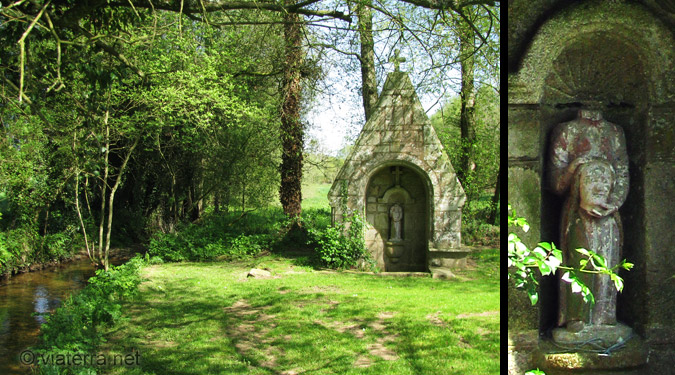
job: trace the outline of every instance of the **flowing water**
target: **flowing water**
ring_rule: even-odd
[[[81,289],[86,285],[88,278],[95,274],[95,270],[87,258],[80,260],[76,260],[53,268],[16,275],[7,280],[0,281],[0,374],[26,374],[31,372],[29,367],[20,363],[19,354],[29,347],[37,343],[40,326],[45,320],[44,314],[51,312],[57,307],[72,293]]]

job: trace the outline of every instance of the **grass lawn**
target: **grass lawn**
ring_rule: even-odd
[[[302,186],[302,209],[321,208],[330,208],[328,198],[327,196],[329,191],[332,184],[328,183],[324,184],[306,184]]]
[[[137,367],[107,369],[111,373],[150,374],[446,374],[499,374],[499,250],[487,250],[473,256],[472,268],[458,272],[459,278],[447,281],[428,278],[397,277],[348,273],[315,271],[292,259],[268,256],[238,263],[177,263],[157,265],[145,268],[138,298],[124,305],[125,318],[108,332],[108,342],[103,349],[115,353],[126,354],[133,348],[141,353],[141,365]],[[245,278],[247,271],[253,267],[270,269],[274,277],[266,279]]]

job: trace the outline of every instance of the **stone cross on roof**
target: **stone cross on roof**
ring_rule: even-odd
[[[394,174],[396,182],[396,186],[400,186],[400,180],[402,172],[399,166],[395,166],[393,171],[392,174]]]
[[[400,63],[402,62],[406,62],[406,58],[400,57],[399,58],[400,50],[396,49],[394,52],[394,56],[390,57],[388,61],[389,62],[393,62],[395,67],[395,72],[400,72]]]
[[[408,73],[397,71],[388,74],[377,103],[359,135],[334,181],[328,195],[332,211],[332,220],[337,223],[343,221],[346,214],[357,213],[364,216],[369,226],[364,232],[365,243],[380,268],[394,270],[406,267],[436,270],[465,266],[468,250],[461,245],[461,212],[465,203],[466,197],[449,158],[417,95]],[[387,243],[393,233],[391,207],[395,202],[402,206],[402,216],[400,237],[408,243],[402,245],[409,257],[392,266],[388,259],[397,257],[387,253]],[[397,70],[401,61],[396,52],[390,61],[396,63]]]

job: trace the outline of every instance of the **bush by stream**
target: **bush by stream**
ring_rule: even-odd
[[[137,256],[121,266],[113,267],[108,272],[101,270],[97,271],[95,276],[89,279],[89,284],[78,293],[69,297],[63,305],[47,316],[46,321],[41,328],[40,343],[35,350],[37,360],[41,374],[91,374],[96,372],[89,366],[57,366],[53,364],[45,364],[46,358],[54,358],[60,355],[93,354],[103,341],[103,327],[113,324],[122,317],[121,308],[122,302],[132,297],[137,293],[140,280],[139,270],[147,264],[147,260]]]
[[[39,264],[47,263],[51,261],[61,261],[74,255],[79,249],[82,242],[81,236],[74,230],[66,230],[58,232],[41,235],[33,228],[27,227],[22,227],[0,232],[0,275],[14,273],[23,268],[27,268]]]

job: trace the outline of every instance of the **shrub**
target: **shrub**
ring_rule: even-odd
[[[498,226],[466,219],[462,224],[462,228],[461,233],[463,242],[466,244],[488,246],[498,246],[500,238],[500,229]]]
[[[183,253],[184,252],[183,243],[176,234],[168,233],[160,233],[155,234],[150,240],[148,247],[148,254],[161,258],[165,261],[174,261],[172,262],[182,261],[186,259]]]
[[[360,259],[366,259],[370,256],[364,244],[363,233],[363,222],[362,218],[355,214],[347,219],[344,224],[340,223],[335,225],[328,226],[323,230],[314,228],[309,229],[310,241],[315,246],[317,254],[322,264],[328,267],[341,269],[355,267]]]
[[[246,235],[242,234],[231,241],[229,255],[238,258],[242,258],[251,255],[257,255],[269,247],[270,241],[270,236],[262,234],[254,235]]]
[[[229,259],[239,259],[246,256],[255,255],[270,247],[285,217],[282,212],[279,216],[277,210],[267,210],[259,213],[249,214],[244,216],[231,214],[213,214],[206,216],[200,223],[191,223],[179,228],[177,233],[157,233],[149,240],[148,253],[153,256],[160,257],[165,261],[206,261],[221,257]]]
[[[46,317],[46,322],[42,325],[40,334],[41,344],[33,352],[46,354],[60,354],[93,353],[104,340],[101,328],[106,325],[110,325],[121,318],[121,304],[123,300],[133,297],[137,291],[140,280],[139,270],[146,263],[141,257],[135,257],[122,266],[113,267],[108,271],[98,270],[95,276],[89,279],[89,284],[77,294],[68,298],[63,305]],[[94,369],[86,366],[78,367],[62,367],[51,364],[39,366],[39,374],[97,374]]]
[[[4,236],[4,235],[1,231],[0,234],[0,273],[4,268],[7,263],[11,260],[12,256],[10,252],[9,252],[5,243]]]
[[[0,249],[0,257],[2,264],[2,268],[0,268],[0,273],[5,273],[22,266],[29,265],[38,257],[39,253],[32,250],[39,247],[38,242],[39,237],[35,231],[26,227],[14,228],[3,233],[2,246]]]
[[[67,258],[75,252],[82,241],[81,236],[77,232],[77,228],[73,226],[67,226],[59,229],[60,231],[42,236],[39,235],[35,225],[25,225],[16,228],[0,231],[0,274],[10,273],[14,270],[18,268],[41,262],[47,262],[51,260],[59,260]]]

